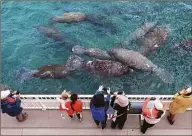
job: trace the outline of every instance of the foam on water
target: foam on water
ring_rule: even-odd
[[[2,1],[2,78],[1,82],[6,84],[10,87],[23,91],[23,93],[38,94],[57,94],[66,89],[81,93],[92,94],[101,83],[112,88],[112,90],[123,90],[127,93],[136,94],[172,94],[176,91],[188,85],[192,84],[192,53],[182,50],[172,50],[174,45],[180,42],[185,38],[192,37],[192,2],[117,2],[44,2],[12,2],[14,1],[8,2]],[[117,45],[114,44],[130,39],[129,35],[137,29],[145,22],[157,21],[161,25],[167,25],[171,31],[168,42],[150,58],[156,65],[172,73],[174,77],[173,84],[167,84],[162,81],[156,76],[150,73],[136,71],[120,78],[105,78],[97,75],[93,75],[87,72],[76,72],[70,77],[63,79],[46,79],[48,80],[35,79],[27,80],[22,84],[16,80],[16,74],[19,69],[23,67],[34,70],[44,65],[53,64],[64,64],[72,53],[70,48],[65,47],[64,45],[42,36],[40,34],[34,27],[38,25],[46,25],[51,17],[63,14],[65,12],[69,12],[71,11],[77,11],[89,14],[98,14],[107,15],[107,19],[111,20],[118,29],[117,33],[111,33],[110,28],[104,28],[92,24],[86,21],[78,24],[57,24],[56,27],[63,32],[67,38],[84,47],[100,48],[102,49],[109,50]],[[134,43],[127,45],[129,49],[139,50],[137,49],[141,48]],[[92,60],[85,56],[84,59]]]

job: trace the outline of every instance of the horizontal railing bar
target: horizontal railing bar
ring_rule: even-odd
[[[22,101],[22,105],[24,109],[40,109],[44,110],[49,109],[58,109],[59,107],[59,102],[55,99],[61,96],[59,95],[32,95],[28,94],[30,95],[21,95],[20,97]],[[133,103],[136,102],[144,102],[146,98],[150,97],[154,97],[159,98],[164,102],[168,104],[172,101],[173,95],[125,95],[128,97],[129,101]],[[79,97],[83,102],[83,109],[89,109],[89,107],[90,99],[94,96],[92,95],[79,95]],[[187,109],[190,110],[192,110],[192,107],[191,107]]]

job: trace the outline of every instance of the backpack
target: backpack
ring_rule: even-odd
[[[106,116],[105,107],[96,108],[96,107],[92,105],[91,111],[93,119],[98,121],[102,121],[101,122],[105,120],[106,120]]]

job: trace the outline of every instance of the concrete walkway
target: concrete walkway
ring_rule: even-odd
[[[1,114],[1,135],[142,135],[140,132],[140,120],[138,115],[129,115],[123,130],[114,129],[116,130],[114,130],[110,129],[110,119],[107,124],[108,124],[107,128],[104,130],[97,128],[92,119],[91,115],[89,111],[84,111],[83,116],[84,117],[82,122],[79,122],[77,119],[73,120],[67,117],[63,120],[60,115],[61,112],[57,110],[49,110],[45,111],[37,110],[25,110],[29,115],[29,117],[27,121],[21,123],[16,121],[16,119],[10,117],[5,114]],[[183,114],[179,115],[178,114],[177,120],[174,125],[169,125],[166,119],[166,116],[157,124],[146,132],[146,135],[192,135],[192,111],[189,111]]]

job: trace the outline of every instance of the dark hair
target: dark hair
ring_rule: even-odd
[[[162,118],[161,117],[164,112],[163,110],[158,110],[158,113],[156,119]]]
[[[188,96],[192,95],[192,92],[191,92],[187,94],[184,95]]]
[[[106,91],[107,91],[107,87],[106,89],[105,87],[101,90]]]
[[[104,107],[105,106],[105,102],[104,95],[102,94],[96,94],[98,95],[94,95],[93,98],[93,105],[96,107]]]
[[[77,100],[78,98],[78,95],[76,94],[72,94],[70,97],[70,98],[72,102],[73,105]]]

